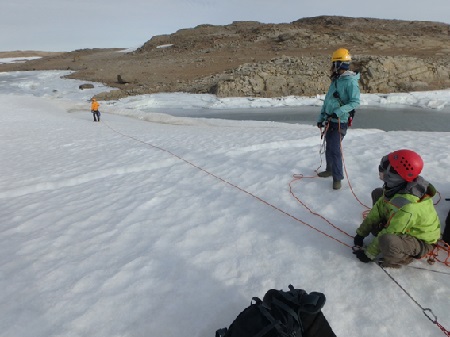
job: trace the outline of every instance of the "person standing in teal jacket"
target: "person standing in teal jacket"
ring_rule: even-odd
[[[440,221],[434,206],[432,198],[436,193],[435,187],[419,175],[423,167],[423,160],[415,151],[403,149],[392,152],[382,158],[379,167],[379,178],[385,182],[380,194],[377,189],[372,192],[374,206],[357,230],[354,239],[355,248],[353,252],[361,262],[373,262],[380,253],[383,258],[382,265],[386,267],[399,268],[403,265],[409,264],[416,258],[421,258],[433,250],[434,246],[440,237]],[[375,237],[370,244],[363,248],[364,239],[372,233]]]
[[[325,139],[326,145],[325,151],[326,163],[326,169],[318,174],[319,177],[333,177],[333,189],[337,190],[341,188],[341,180],[344,178],[342,160],[341,143],[347,131],[349,118],[353,118],[355,110],[360,104],[360,91],[358,81],[360,78],[360,74],[349,70],[351,59],[348,49],[340,48],[333,53],[331,58],[332,64],[331,70],[332,74],[330,77],[332,81],[324,100],[317,122],[317,127],[321,128],[326,127]]]

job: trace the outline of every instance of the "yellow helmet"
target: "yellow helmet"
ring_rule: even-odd
[[[348,50],[344,48],[340,48],[333,52],[331,60],[333,62],[339,61],[344,62],[350,62],[351,60],[351,56]]]

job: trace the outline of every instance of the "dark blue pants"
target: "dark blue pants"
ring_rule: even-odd
[[[334,122],[330,122],[328,129],[325,136],[326,146],[325,156],[326,158],[326,170],[332,172],[333,177],[333,181],[340,181],[344,179],[342,158],[341,147],[341,143],[347,131],[348,123],[340,123],[340,125]]]
[[[98,111],[93,111],[93,113],[94,121],[98,121],[96,120],[100,121],[100,112]]]

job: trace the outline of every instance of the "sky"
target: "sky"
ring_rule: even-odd
[[[329,15],[422,21],[433,21],[450,23],[450,2],[446,0],[434,0],[427,3],[404,0],[379,0],[366,3],[362,7],[360,1],[352,0],[333,1],[329,0],[313,1],[283,0],[279,1],[257,0],[127,0],[82,0],[78,1],[60,0],[43,0],[38,2],[30,0],[17,0],[3,3],[0,13],[0,51],[30,50],[47,51],[71,51],[84,48],[135,48],[141,46],[153,36],[173,33],[180,29],[191,28],[201,24],[226,25],[236,21],[258,21],[264,23],[288,23],[306,17]]]
[[[443,224],[450,205],[444,198],[450,197],[449,156],[450,132],[385,131],[352,127],[343,141],[346,174],[341,191],[332,190],[332,180],[315,177],[322,162],[320,132],[312,125],[192,118],[165,114],[170,101],[179,101],[192,109],[207,110],[211,106],[248,108],[256,100],[229,99],[221,101],[210,95],[171,94],[135,97],[113,102],[100,101],[101,123],[93,123],[89,100],[92,95],[107,88],[96,82],[93,90],[78,90],[81,81],[61,79],[63,71],[0,73],[0,224],[0,337],[96,336],[147,337],[212,337],[217,329],[228,327],[254,296],[262,297],[269,289],[287,289],[289,284],[309,292],[322,292],[327,297],[323,312],[337,336],[382,336],[437,337],[450,330],[450,268],[439,262],[431,266],[424,260],[416,260],[408,267],[384,270],[374,263],[362,264],[351,252],[354,233],[370,203],[370,191],[379,186],[378,169],[380,158],[391,151],[406,147],[418,152],[426,162],[421,175],[437,186],[441,198],[435,198],[437,212]],[[417,101],[394,95],[392,101],[403,104],[440,100],[444,107],[428,108],[427,112],[444,111],[450,106],[449,90],[424,93]],[[390,109],[389,97],[384,101],[362,95],[364,101]],[[285,99],[293,105],[312,104],[308,99]],[[260,100],[260,105],[278,107],[280,100]],[[157,106],[159,113],[143,111]],[[447,256],[441,250],[439,257],[442,261]]]

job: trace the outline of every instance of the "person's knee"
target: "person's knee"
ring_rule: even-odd
[[[417,257],[422,255],[428,253],[429,247],[433,246],[426,244],[420,240],[414,237],[406,235],[385,234],[379,237],[379,245],[381,253],[385,256],[393,257],[398,258],[402,258],[406,256],[413,257]]]
[[[393,234],[384,234],[380,236],[379,235],[378,241],[379,239],[379,245],[380,249],[384,256],[384,254],[399,250],[399,246],[400,241],[398,236]]]

